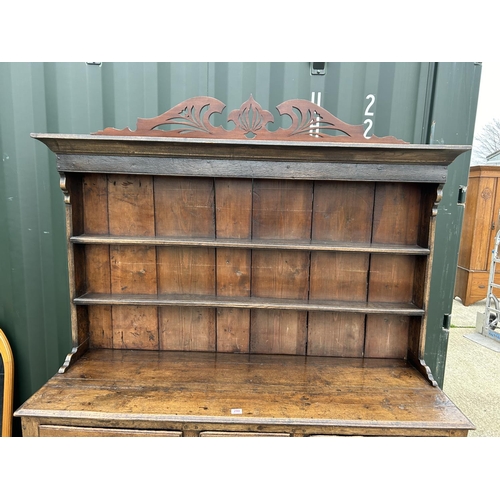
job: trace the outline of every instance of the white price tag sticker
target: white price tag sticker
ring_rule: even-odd
[[[240,414],[244,413],[242,411],[242,409],[231,409],[231,414]]]

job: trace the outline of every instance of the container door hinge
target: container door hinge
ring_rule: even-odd
[[[451,314],[445,314],[443,318],[443,329],[448,330],[450,329],[451,325]]]
[[[466,198],[467,186],[460,185],[459,187],[458,198],[458,204],[465,204]]]

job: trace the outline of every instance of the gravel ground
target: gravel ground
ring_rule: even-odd
[[[453,305],[447,357],[443,390],[448,396],[471,421],[476,426],[476,430],[468,432],[470,437],[500,437],[500,353],[498,349],[500,342],[491,341],[493,348],[487,347],[465,336],[478,337],[475,327],[477,312],[484,312],[485,300],[466,307],[456,298]]]

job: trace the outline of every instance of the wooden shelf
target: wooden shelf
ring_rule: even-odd
[[[40,434],[57,436],[76,435],[103,435],[106,429],[137,435],[138,430],[147,430],[151,433],[179,430],[185,435],[198,436],[202,432],[279,432],[297,435],[337,434],[344,435],[465,435],[473,426],[439,388],[433,387],[406,361],[393,359],[343,359],[313,356],[257,355],[225,353],[126,351],[100,349],[88,351],[70,371],[54,376],[46,386],[17,412],[17,416],[34,416],[40,419]]]
[[[152,306],[206,307],[257,309],[276,309],[306,311],[344,312],[367,314],[387,314],[411,316],[423,316],[424,310],[419,308],[412,304],[402,303],[369,302],[353,301],[299,300],[252,297],[225,297],[209,295],[152,294],[111,294],[87,293],[74,299],[75,305],[119,305]]]
[[[318,241],[245,239],[213,238],[183,238],[161,237],[138,237],[89,235],[85,234],[69,238],[71,242],[77,244],[129,245],[170,246],[207,247],[259,249],[273,249],[319,251],[378,253],[409,255],[429,255],[430,250],[416,245],[404,245],[371,243]]]

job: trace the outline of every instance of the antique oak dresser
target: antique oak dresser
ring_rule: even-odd
[[[32,134],[56,153],[66,211],[73,348],[58,373],[17,410],[25,436],[300,436],[328,435],[465,436],[473,426],[437,385],[423,358],[436,216],[448,165],[469,146],[411,145],[391,137],[365,139],[362,126],[347,125],[322,108],[305,100],[290,100],[276,107],[280,115],[289,116],[290,127],[269,130],[274,117],[252,98],[228,114],[226,127],[212,125],[213,114],[223,112],[224,104],[212,97],[200,97],[186,100],[157,118],[138,119],[136,131],[107,129],[92,135]]]

